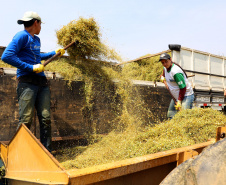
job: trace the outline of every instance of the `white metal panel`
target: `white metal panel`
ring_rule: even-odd
[[[208,65],[209,56],[207,55],[194,52],[193,57],[194,55],[194,71],[200,72],[209,73],[209,63]]]
[[[223,63],[223,59],[222,59],[215,57],[211,56],[210,59],[210,73],[213,74],[219,75],[223,75],[224,71]]]
[[[193,68],[194,66],[194,71],[200,72],[209,73],[209,57],[208,55],[195,52],[193,54],[194,59]],[[203,90],[210,90],[211,88],[209,79],[209,75],[197,74],[195,74],[194,82],[195,86],[196,89]]]
[[[204,90],[210,90],[209,81],[208,75],[196,74],[195,73],[194,80],[195,89]]]
[[[172,54],[173,63],[174,62],[178,64],[185,70],[193,70],[193,60],[192,51],[188,51],[188,50],[181,49],[180,53],[179,51],[174,51],[173,49]],[[191,78],[188,78],[188,79],[191,84],[193,88],[194,86],[193,77],[189,77]],[[187,72],[188,77],[189,75],[193,75],[193,73],[191,73]]]
[[[174,62],[180,65],[180,54],[181,52],[173,50],[172,53],[172,57],[171,55],[173,62]]]
[[[223,62],[224,64],[224,76],[226,76],[226,60],[224,58]]]
[[[223,64],[224,62],[224,76],[226,76],[226,61],[225,58]],[[224,87],[226,90],[226,78],[224,78]]]
[[[223,77],[220,77],[210,76],[210,84],[212,88],[213,91],[223,91],[224,86],[223,81]]]
[[[182,48],[180,52],[176,51],[172,51],[173,61],[181,65],[181,67],[185,70],[189,70],[204,73],[208,73],[212,74],[225,76],[226,74],[226,64],[223,57],[218,56],[214,56],[208,53],[198,51],[189,49],[190,48]],[[189,78],[189,82],[193,85],[192,86],[198,90],[207,90],[222,91],[225,87],[226,89],[226,78],[213,76],[202,74],[195,73],[194,72],[195,76],[191,78]]]
[[[212,56],[210,58],[210,72],[211,74],[222,75],[223,77],[224,73],[224,62],[222,58],[219,58]],[[212,88],[212,90],[217,91],[222,91],[224,87],[224,79],[225,78],[221,77],[210,76],[210,84]]]
[[[181,59],[180,57],[181,61],[181,67],[185,70],[193,70],[192,67],[193,60],[192,57],[192,52],[190,51],[185,50],[181,50]]]

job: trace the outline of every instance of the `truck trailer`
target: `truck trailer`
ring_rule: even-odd
[[[180,65],[190,77],[189,76],[189,80],[192,85],[195,95],[194,107],[210,107],[216,110],[226,111],[226,106],[225,101],[224,92],[226,88],[226,64],[225,57],[216,55],[184,47],[177,45],[170,44],[169,47],[172,57],[172,61]]]
[[[193,88],[195,96],[195,100],[193,105],[194,107],[207,108],[209,107],[213,109],[222,111],[226,112],[226,104],[225,100],[226,90],[226,57],[212,54],[205,52],[189,48],[176,44],[168,44],[169,49],[155,54],[150,54],[130,61],[124,62],[117,64],[122,66],[128,63],[141,61],[141,60],[159,56],[164,53],[170,54],[173,62],[181,66],[188,76],[189,81]],[[158,83],[155,84],[158,86]]]

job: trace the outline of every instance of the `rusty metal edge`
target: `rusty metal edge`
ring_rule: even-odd
[[[66,171],[61,165],[54,157],[41,143],[31,132],[25,125],[26,124],[21,124],[19,128],[18,128],[16,132],[8,144],[9,145],[5,145],[7,148],[8,149],[16,136],[22,127],[23,127],[30,136],[38,145],[44,152],[48,157],[61,171],[60,173],[58,172],[60,171],[52,172],[53,173],[60,174],[65,174],[67,177],[67,181],[68,183],[69,176]],[[58,181],[52,182],[43,180],[35,179],[29,179],[21,178],[19,174],[21,173],[19,172],[11,172],[11,171],[9,172],[11,175],[7,175],[7,173],[6,172],[5,178],[17,180],[19,181],[30,182],[41,184],[65,184],[65,181]],[[9,160],[8,157],[9,150],[8,152],[7,150],[7,160]],[[8,165],[7,163],[6,165],[6,171],[8,171],[7,167]],[[15,176],[11,176],[13,175],[11,174],[15,174]],[[44,172],[39,172],[42,173]],[[44,173],[46,173],[45,171]],[[68,184],[67,182],[66,184]]]
[[[219,127],[217,128],[216,137],[216,142],[222,139],[222,136],[224,139],[226,132],[226,126],[224,127]],[[224,137],[223,135],[224,133]]]
[[[43,146],[41,143],[31,132],[25,125],[25,124],[22,123],[19,128],[18,128],[16,132],[8,144],[8,146],[9,146],[19,131],[21,127],[24,127],[25,129],[29,134],[37,143],[44,151],[46,154],[47,155],[50,157],[53,162],[63,170],[65,169],[59,164],[59,163],[48,150],[44,147]]]
[[[7,145],[3,144],[5,143],[0,142],[0,157],[2,160],[5,166],[7,165],[7,154],[8,150]],[[5,151],[6,149],[6,154],[4,155],[2,151],[2,150],[4,146]],[[6,156],[5,157],[5,155],[6,155]]]
[[[52,182],[43,180],[33,179],[35,180],[28,179],[17,177],[7,177],[7,174],[4,178],[11,180],[19,181],[29,183],[33,184],[31,185],[38,184],[36,185],[40,184],[49,185],[49,184],[62,185],[68,185],[68,183],[65,184],[65,182]]]

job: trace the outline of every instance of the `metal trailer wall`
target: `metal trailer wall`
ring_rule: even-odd
[[[84,104],[84,93],[82,89],[84,83],[81,81],[76,81],[71,84],[71,87],[68,87],[67,82],[59,76],[55,74],[46,72],[50,82],[51,96],[51,111],[52,135],[54,140],[71,139],[80,139],[90,128],[90,122],[84,116],[83,110]],[[18,105],[16,91],[17,84],[15,74],[16,69],[4,68],[4,74],[0,75],[0,110],[1,108],[0,117],[0,141],[8,141],[15,134],[18,123]],[[138,88],[139,91],[142,96],[145,103],[150,110],[152,110],[152,115],[146,121],[150,123],[154,122],[153,118],[162,120],[166,119],[167,110],[170,100],[170,96],[162,83],[153,84],[153,82],[139,81],[134,81],[134,87]],[[109,99],[105,98],[104,92],[101,92],[95,101],[93,122],[95,123],[97,134],[102,134],[107,133],[112,130],[111,124],[111,120],[114,119],[115,114],[109,106]],[[38,119],[36,115],[35,119],[36,129],[33,124],[31,129],[38,139],[39,137],[39,128]]]
[[[210,90],[214,91],[223,92],[226,87],[226,66],[224,57],[213,55],[212,54],[186,48],[182,47],[180,51],[177,51],[173,50],[172,53],[172,57],[173,61],[179,64],[182,68],[188,72],[196,74],[193,78],[189,78],[194,88],[198,90],[205,90],[209,91]]]
[[[196,95],[195,106],[200,107],[210,107],[217,110],[224,110],[226,105],[224,95],[224,91],[226,88],[226,66],[225,57],[221,56],[214,55],[209,53],[196,50],[184,47],[180,47],[182,48],[178,51],[172,49],[172,60],[179,65],[186,71],[188,75],[195,75],[189,78],[190,83],[191,83]]]
[[[0,46],[0,59],[1,57],[1,56],[6,47]]]

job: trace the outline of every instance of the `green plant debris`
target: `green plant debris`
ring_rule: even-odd
[[[3,166],[1,167],[0,168],[0,179],[3,179],[1,178],[5,176],[5,167]]]
[[[76,153],[77,148],[70,148],[70,153],[75,153],[74,159],[66,150],[64,154],[56,157],[66,169],[77,168],[84,168],[117,161],[130,158],[158,152],[191,145],[198,143],[205,142],[211,138],[215,138],[216,132],[216,127],[223,126],[226,124],[226,116],[220,112],[212,109],[207,109],[193,108],[195,109],[184,110],[180,111],[173,119],[151,126],[142,127],[135,124],[131,124],[123,131],[119,131],[115,130],[111,132],[106,136],[105,136],[98,142],[86,147],[84,151]]]
[[[90,137],[91,135],[96,133],[95,119],[93,113],[94,115],[94,107],[104,95],[109,101],[106,106],[109,111],[107,113],[114,112],[110,114],[116,114],[115,112],[117,108],[116,100],[117,96],[114,91],[114,85],[112,80],[109,75],[106,71],[108,69],[117,73],[113,66],[106,62],[96,61],[84,59],[81,61],[77,61],[70,59],[59,59],[58,61],[54,61],[47,66],[46,69],[51,71],[58,72],[67,80],[70,82],[76,80],[80,80],[84,82],[84,85],[82,89],[80,89],[84,94],[84,100],[82,113],[83,115],[86,128],[90,130],[88,132],[86,137]]]
[[[128,64],[123,67],[123,69],[114,67],[109,64],[98,61],[89,60],[75,61],[68,59],[61,59],[48,66],[51,72],[54,66],[56,71],[60,73],[65,64],[69,70],[64,73],[65,78],[69,80],[74,80],[78,78],[84,81],[85,100],[83,113],[87,119],[87,124],[90,129],[86,136],[90,141],[88,146],[80,147],[72,147],[68,149],[63,149],[56,152],[56,157],[66,169],[77,168],[79,169],[121,160],[181,147],[207,141],[207,139],[215,137],[216,127],[225,125],[226,121],[225,116],[218,111],[210,109],[199,109],[185,110],[180,112],[171,120],[160,123],[157,117],[154,122],[147,122],[148,118],[153,116],[152,112],[148,109],[138,91],[131,83],[130,79],[141,79],[158,80],[158,74],[154,74],[152,77],[138,74],[133,76],[130,71],[142,70],[140,68],[148,68],[146,74],[150,73],[150,66],[148,66],[150,59],[143,60],[136,64]],[[109,110],[116,116],[110,122],[112,131],[106,136],[97,139],[96,125],[93,113],[93,108],[97,102],[94,101],[102,96],[101,92],[112,101]],[[162,66],[157,62],[157,58],[151,59],[154,65],[159,66],[152,69],[162,71]],[[111,82],[115,79],[119,80],[116,84]],[[115,90],[110,89],[112,84]],[[137,68],[129,68],[134,65]],[[117,99],[120,98],[119,105]]]
[[[75,61],[71,59],[59,59],[58,61],[54,61],[47,65],[46,69],[51,71],[58,72],[64,76],[64,78],[70,82],[74,80],[81,80],[84,82],[84,86],[82,90],[84,93],[84,106],[82,111],[86,125],[89,130],[86,137],[91,137],[91,142],[92,144],[93,137],[90,136],[96,133],[95,119],[94,112],[94,108],[98,102],[97,102],[105,97],[106,101],[108,102],[104,102],[106,108],[105,114],[106,118],[108,113],[113,118],[105,123],[110,126],[109,130],[115,129],[119,130],[123,130],[127,125],[134,123],[141,125],[145,123],[148,124],[146,120],[153,119],[157,122],[159,121],[157,117],[154,117],[151,111],[145,106],[145,102],[140,95],[138,90],[132,85],[130,80],[126,76],[121,74],[121,68],[114,66],[107,62],[96,61],[84,59],[81,61]],[[118,79],[118,83],[113,83],[114,79]]]
[[[160,122],[158,117],[154,116],[152,112],[145,103],[137,88],[130,83],[132,79],[138,80],[159,81],[159,77],[162,72],[162,65],[158,61],[159,56],[154,57],[127,64],[123,68],[114,66],[102,60],[109,59],[118,60],[118,55],[112,50],[101,42],[101,35],[98,26],[93,18],[88,19],[80,18],[79,20],[71,22],[57,31],[58,44],[65,46],[73,41],[78,40],[80,44],[66,50],[71,58],[65,58],[59,59],[48,64],[44,70],[60,73],[69,82],[81,80],[85,83],[81,90],[84,94],[83,110],[82,110],[84,125],[87,129],[86,137],[89,142],[89,146],[77,146],[56,151],[56,158],[66,169],[77,168],[84,168],[144,155],[181,147],[207,141],[207,139],[215,137],[216,128],[226,124],[226,117],[218,111],[210,109],[199,109],[185,110],[181,111],[171,120]],[[106,107],[105,114],[105,118],[109,113],[111,119],[106,119],[104,124],[109,125],[109,133],[105,136],[100,137],[101,131],[97,131],[97,120],[94,113],[98,102],[105,98]],[[112,81],[117,80],[117,82]]]
[[[81,17],[77,20],[74,20],[57,31],[56,33],[58,40],[58,44],[65,47],[67,45],[74,41],[79,41],[79,45],[70,47],[67,51],[71,58],[76,59],[80,58],[87,59],[95,59],[104,60],[108,59],[121,61],[121,58],[114,49],[111,48],[102,42],[101,38],[102,34],[100,33],[100,29],[97,23],[94,18],[90,18],[88,19]]]
[[[162,74],[163,68],[162,64],[159,61],[159,56],[149,58],[140,60],[139,61],[126,64],[124,66],[122,69],[122,74],[127,76],[128,78],[136,80],[155,81],[160,81],[160,75]]]
[[[0,67],[3,68],[14,68],[14,67],[6,63],[1,60],[0,61]]]

